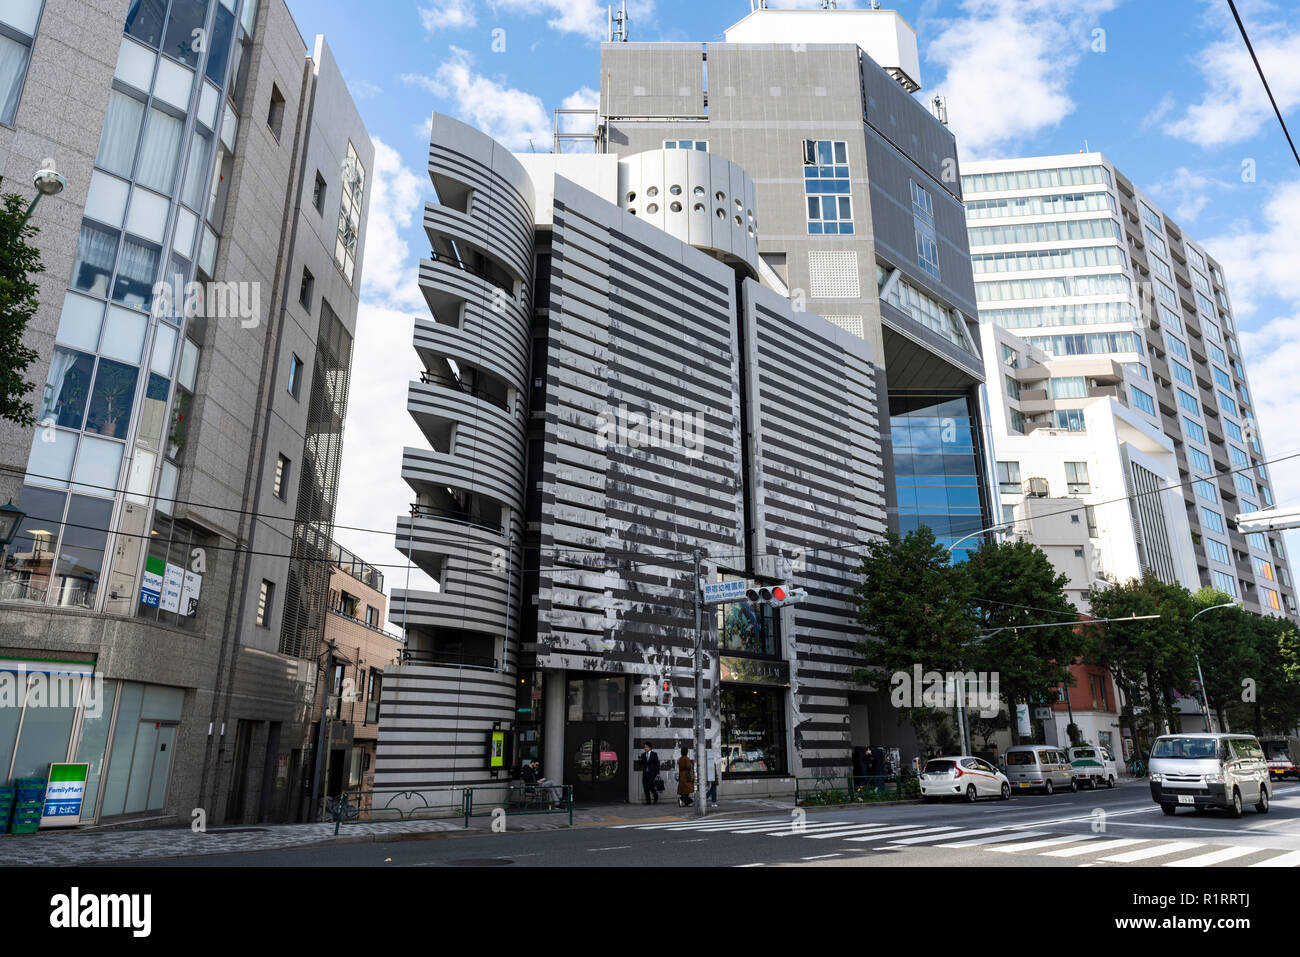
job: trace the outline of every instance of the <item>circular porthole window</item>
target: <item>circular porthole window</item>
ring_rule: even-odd
[[[716,215],[718,219],[725,220],[726,218],[726,213],[724,209],[718,208],[716,211]]]
[[[717,191],[715,194],[715,199],[720,203],[725,202],[725,194],[721,191]]]
[[[706,212],[706,206],[702,203],[695,203],[693,209],[694,212],[701,213]]]
[[[734,221],[735,225],[739,227],[743,225],[741,216],[739,215],[734,216]]]
[[[743,209],[743,203],[739,198],[734,201],[737,210]]]
[[[682,192],[680,185],[674,185],[670,187],[670,193],[673,195],[680,195]]]
[[[654,203],[650,203],[646,208],[647,214],[652,215],[657,213],[659,209],[658,205]]]
[[[657,196],[659,190],[654,186],[648,187],[646,192],[647,196],[652,197]]]
[[[695,196],[699,197],[703,197],[706,193],[705,189],[701,186],[696,186],[693,191]]]
[[[670,206],[670,210],[673,212],[682,212],[682,204],[679,202],[673,201]]]
[[[626,196],[626,202],[630,203],[636,200],[636,195],[635,191],[629,191]]]
[[[631,215],[633,216],[637,215],[636,210],[635,208],[630,208],[628,211],[630,216]]]

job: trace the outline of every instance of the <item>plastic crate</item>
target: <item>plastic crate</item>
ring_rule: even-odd
[[[37,778],[15,778],[13,781],[13,787],[18,790],[27,789],[39,789],[43,791],[47,785],[47,779]]]

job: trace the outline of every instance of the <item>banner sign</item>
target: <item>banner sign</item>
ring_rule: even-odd
[[[51,763],[42,812],[41,828],[74,826],[79,825],[88,774],[88,763]]]

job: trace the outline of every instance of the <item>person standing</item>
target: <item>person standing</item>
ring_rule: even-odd
[[[688,750],[687,746],[681,746],[680,751],[681,755],[677,761],[678,775],[678,786],[677,790],[679,805],[685,807],[694,805],[691,796],[694,791],[694,775],[692,762],[688,755]]]
[[[660,772],[660,761],[650,742],[646,741],[643,745],[643,765],[642,769],[643,789],[646,804],[658,804],[658,793],[657,784]]]
[[[717,808],[717,790],[719,783],[719,764],[717,752],[712,749],[707,750],[706,777],[708,784],[707,798],[713,808]]]

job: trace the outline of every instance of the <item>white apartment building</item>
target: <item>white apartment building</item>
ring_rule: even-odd
[[[1039,448],[1033,437],[1043,427],[1077,438],[1074,458],[1048,456],[1032,465],[1041,471],[1058,462],[1057,482],[1068,482],[1063,463],[1084,461],[1084,449],[1098,460],[1127,460],[1120,471],[1132,494],[1146,481],[1179,488],[1159,494],[1168,534],[1164,541],[1140,522],[1133,525],[1136,546],[1126,560],[1121,547],[1098,548],[1102,569],[1126,578],[1125,568],[1148,567],[1167,580],[1219,588],[1256,613],[1296,615],[1295,592],[1281,535],[1238,533],[1234,517],[1273,505],[1267,466],[1223,273],[1217,262],[1099,152],[976,162],[963,167],[962,187],[981,323],[1010,333],[1056,360],[1078,362],[1076,369],[1054,371],[1006,411],[1007,438],[996,449],[998,461],[1018,461],[1025,448]],[[985,352],[990,369],[1003,357]],[[1177,532],[1183,525],[1189,530],[1191,547]],[[1163,434],[1164,442],[1147,434],[1153,425]],[[990,403],[1000,393],[990,376]],[[1022,375],[1011,377],[1023,386],[1032,382]]]

